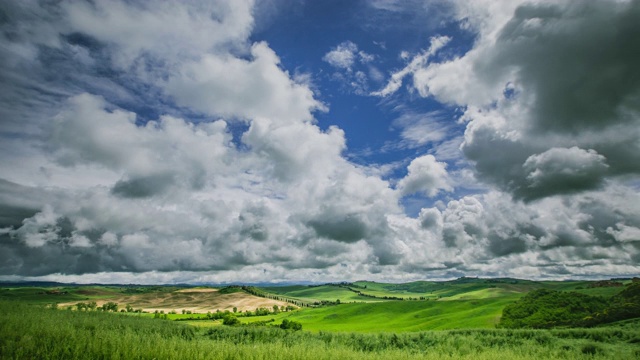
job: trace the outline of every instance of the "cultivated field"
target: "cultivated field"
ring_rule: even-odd
[[[77,358],[154,359],[354,359],[358,358],[401,359],[532,359],[549,358],[572,359],[637,359],[640,355],[640,283],[629,280],[594,282],[540,282],[512,279],[478,279],[463,278],[452,281],[388,284],[371,282],[263,287],[233,286],[224,287],[148,286],[80,286],[53,284],[6,284],[0,291],[0,359],[32,358],[71,359]],[[507,313],[508,308],[509,323],[503,321]],[[526,328],[541,326],[547,329]]]

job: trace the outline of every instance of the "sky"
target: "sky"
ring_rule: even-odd
[[[549,1],[437,0],[233,0],[147,1],[125,0],[61,1],[11,0],[0,2],[0,281],[37,280],[88,283],[253,283],[440,280],[468,276],[538,279],[589,279],[640,276],[640,0]]]

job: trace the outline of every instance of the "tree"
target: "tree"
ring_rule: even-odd
[[[237,307],[233,307],[233,312],[236,313],[238,312],[238,308]]]
[[[232,326],[236,326],[240,324],[240,322],[234,315],[228,314],[223,318],[223,325]]]
[[[108,302],[102,305],[102,311],[110,311],[117,312],[118,310],[118,304],[114,302]]]
[[[302,324],[298,322],[294,321],[291,321],[287,319],[284,319],[281,324],[280,327],[282,329],[290,329],[296,331],[301,330],[302,328]]]

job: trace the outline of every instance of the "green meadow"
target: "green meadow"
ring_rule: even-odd
[[[407,359],[636,359],[640,354],[640,336],[637,325],[587,329],[532,330],[475,329],[438,331],[361,333],[357,332],[316,332],[283,330],[276,327],[219,326],[212,328],[199,328],[177,321],[163,320],[101,312],[86,312],[63,310],[54,310],[13,301],[0,301],[0,358],[6,359]]]
[[[462,300],[440,301],[388,301],[372,303],[349,303],[332,306],[299,310],[291,313],[282,313],[275,315],[247,318],[247,322],[263,321],[273,318],[277,323],[285,318],[300,322],[305,330],[316,331],[342,331],[375,332],[383,331],[404,332],[427,330],[460,329],[465,328],[495,328],[505,305],[511,303],[518,296],[505,296],[500,298],[478,299],[471,301]]]
[[[213,288],[209,287],[65,285],[33,286],[8,285],[0,289],[0,358],[5,359],[366,359],[637,359],[640,355],[640,284],[627,280],[607,282],[572,281],[560,282],[541,282],[513,279],[486,279],[463,278],[444,282],[421,281],[402,284],[387,284],[364,281],[336,284],[272,286],[259,288],[235,286]],[[165,306],[175,310],[135,311],[131,305]],[[95,302],[98,306],[90,309],[73,304]],[[508,308],[509,323],[501,322]],[[280,306],[262,306],[276,300]],[[549,329],[526,328],[541,325]],[[283,329],[286,324],[295,325],[288,330]],[[246,310],[237,309],[242,303]]]

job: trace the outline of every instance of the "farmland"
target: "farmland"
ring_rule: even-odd
[[[632,359],[640,355],[640,322],[636,319],[618,321],[588,328],[563,327],[549,330],[521,329],[499,329],[505,307],[526,306],[527,294],[568,294],[573,290],[601,304],[618,299],[620,291],[638,288],[630,280],[618,281],[615,285],[581,281],[563,282],[540,282],[512,279],[461,279],[445,282],[419,282],[400,284],[362,282],[315,285],[192,287],[185,286],[79,285],[48,284],[43,286],[10,284],[0,289],[0,358],[104,358],[107,353],[109,358],[290,358],[299,359],[314,358],[428,358],[501,358],[518,359],[541,358],[609,358]],[[302,331],[280,329],[284,323],[300,324]],[[96,311],[75,305],[95,302]],[[116,306],[117,314],[107,310],[108,303]]]

